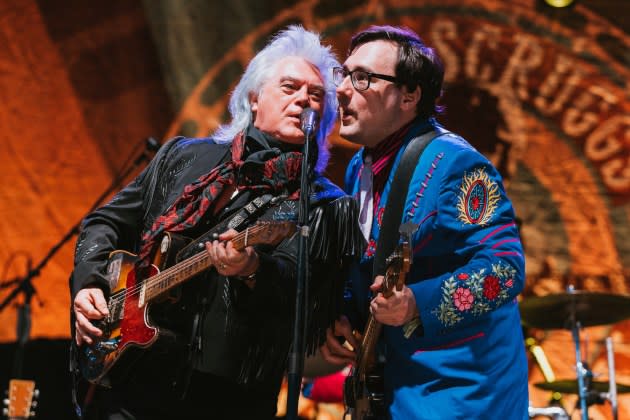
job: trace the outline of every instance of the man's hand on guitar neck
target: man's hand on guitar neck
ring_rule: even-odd
[[[345,316],[341,316],[338,320],[335,321],[334,332],[328,327],[326,334],[326,340],[320,348],[320,352],[323,358],[329,363],[340,366],[350,364],[354,364],[356,356],[356,350],[360,344],[353,332],[352,327],[349,321]]]
[[[378,292],[376,296],[370,303],[370,311],[376,320],[384,325],[395,326],[400,326],[405,324],[418,316],[418,311],[414,294],[405,284],[399,292],[394,287],[392,296],[386,298],[380,292],[384,277],[378,275],[370,288],[374,293]]]
[[[73,308],[75,316],[75,341],[79,346],[84,343],[89,345],[93,343],[93,337],[101,337],[102,331],[93,325],[91,320],[99,320],[105,317],[109,314],[107,303],[102,290],[96,287],[82,289],[78,292],[73,303]]]
[[[212,264],[218,273],[225,276],[237,276],[246,277],[250,276],[258,270],[259,264],[259,258],[256,252],[252,246],[247,246],[241,251],[236,250],[231,240],[239,233],[235,230],[231,229],[219,235],[219,239],[212,242],[206,242],[206,248]]]

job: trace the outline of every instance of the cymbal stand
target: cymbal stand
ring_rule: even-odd
[[[581,356],[579,332],[581,328],[580,322],[576,318],[576,301],[572,298],[570,316],[569,320],[571,325],[572,334],[575,345],[576,359],[576,370],[578,382],[578,391],[582,420],[588,420],[587,395],[587,390],[585,386],[585,375],[590,372],[584,367],[584,363]],[[567,290],[569,294],[574,292],[573,286],[569,286]]]
[[[609,400],[611,404],[613,415],[613,420],[618,420],[618,409],[617,392],[617,388],[615,374],[615,367],[613,345],[611,337],[606,337],[606,345],[608,365],[609,375],[609,390],[607,394],[606,392],[605,398]]]
[[[538,416],[544,416],[549,418],[553,420],[570,420],[569,416],[564,408],[559,406],[554,406],[544,407],[538,408],[529,406],[528,410],[528,414],[531,419]]]

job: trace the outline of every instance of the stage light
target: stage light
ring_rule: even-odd
[[[574,1],[575,0],[544,0],[546,4],[547,4],[552,7],[559,8],[567,7],[571,5]]]

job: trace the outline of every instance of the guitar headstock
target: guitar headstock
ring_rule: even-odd
[[[405,283],[406,275],[409,271],[411,263],[411,250],[408,242],[401,242],[388,258],[386,261],[387,267],[381,291],[385,297],[391,296],[393,289],[400,291]]]
[[[259,221],[254,225],[239,233],[232,241],[236,249],[242,249],[248,246],[263,244],[275,245],[285,238],[295,233],[296,229],[295,223],[291,221]]]
[[[27,419],[35,415],[33,409],[37,406],[36,398],[38,397],[39,391],[35,387],[35,382],[31,380],[27,380],[11,379],[9,385],[8,398],[4,400],[6,406],[3,410],[3,414],[10,420]]]
[[[410,269],[412,258],[412,253],[410,244],[412,235],[416,230],[418,225],[408,222],[400,226],[399,233],[401,234],[402,240],[386,260],[387,267],[381,291],[386,298],[393,294],[393,287],[400,291],[405,283],[406,275]]]

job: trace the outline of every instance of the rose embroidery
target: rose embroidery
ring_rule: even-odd
[[[461,287],[456,289],[456,290],[453,294],[453,301],[457,309],[461,311],[467,311],[471,309],[474,301],[474,297],[470,291],[470,290],[466,288]]]
[[[467,272],[461,272],[445,280],[442,287],[442,296],[439,305],[431,311],[444,326],[453,326],[464,320],[464,311],[467,316],[480,316],[496,308],[511,297],[507,290],[515,285],[516,270],[508,265],[499,263],[491,265],[492,269],[488,275],[483,268],[477,271]],[[459,286],[465,282],[466,287]]]
[[[497,297],[499,293],[501,288],[499,278],[495,276],[489,275],[485,277],[483,285],[483,294],[488,300],[493,300]]]

